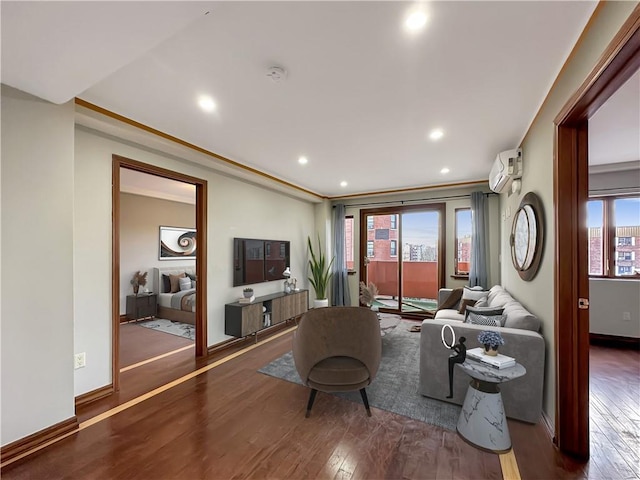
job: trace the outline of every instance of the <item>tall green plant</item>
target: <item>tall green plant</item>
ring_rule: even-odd
[[[326,293],[329,281],[332,275],[330,269],[333,261],[333,257],[327,266],[326,262],[326,258],[322,251],[319,234],[318,237],[318,255],[316,256],[309,236],[308,239],[308,247],[310,255],[309,266],[311,276],[308,278],[316,293],[316,298],[319,300],[328,298],[327,297]]]

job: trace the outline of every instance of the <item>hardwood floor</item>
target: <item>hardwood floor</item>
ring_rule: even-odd
[[[87,406],[80,411],[81,431],[3,469],[2,476],[7,479],[91,478],[171,479],[276,478],[366,478],[503,479],[499,456],[473,448],[453,432],[374,408],[372,418],[366,417],[361,404],[319,394],[310,419],[303,418],[309,390],[304,387],[258,373],[257,369],[289,350],[291,346],[291,333],[284,333],[255,346],[224,363],[218,357],[197,362],[190,350],[123,373],[129,390]],[[592,348],[593,429],[598,431],[592,438],[592,461],[583,464],[557,453],[544,427],[510,420],[509,424],[521,479],[638,478],[638,351],[610,352]],[[93,424],[86,420],[183,375],[188,375],[167,390]],[[209,369],[194,376],[197,368]],[[610,426],[622,426],[621,431],[611,430]],[[503,478],[518,478],[516,473]]]
[[[185,346],[194,345],[194,341],[174,335],[165,333],[141,326],[134,323],[122,323],[120,326],[120,367],[126,367],[151,358],[155,357],[164,353],[174,351]]]

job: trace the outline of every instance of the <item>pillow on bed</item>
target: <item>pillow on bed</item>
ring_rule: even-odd
[[[192,280],[188,277],[184,277],[179,279],[179,287],[180,291],[183,291],[188,290],[192,288],[191,285]]]
[[[169,276],[170,275],[162,274],[162,287],[161,292],[164,293],[169,293],[171,290],[171,284]]]
[[[192,289],[196,289],[196,280],[191,280],[191,287]]]
[[[171,287],[169,291],[171,293],[175,293],[179,291],[180,291],[180,287],[179,282],[180,278],[185,278],[186,274],[184,272],[178,275],[169,275],[170,281],[170,287]]]
[[[186,272],[187,277],[191,279],[193,281],[197,280],[196,279],[196,275],[191,273]]]

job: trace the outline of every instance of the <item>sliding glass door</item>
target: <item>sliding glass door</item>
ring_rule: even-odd
[[[363,254],[361,262],[361,281],[375,284],[378,290],[375,304],[380,310],[396,313],[423,315],[436,309],[438,288],[444,284],[444,264],[439,260],[444,259],[444,204],[431,204],[429,205],[402,206],[380,209],[361,210],[361,250]]]

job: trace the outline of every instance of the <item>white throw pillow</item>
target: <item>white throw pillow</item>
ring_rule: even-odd
[[[190,278],[185,276],[185,277],[179,279],[179,287],[180,291],[183,291],[191,289],[191,282],[192,282]]]
[[[487,298],[488,292],[482,290],[482,287],[476,287],[470,288],[465,286],[463,290],[462,300],[472,300],[476,301],[482,300]]]

